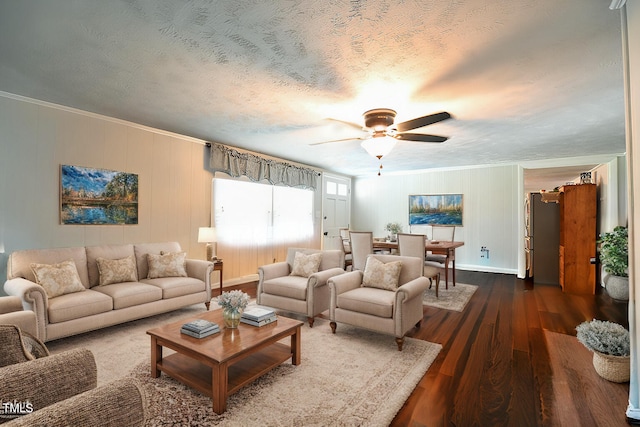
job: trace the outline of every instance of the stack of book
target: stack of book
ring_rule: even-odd
[[[220,327],[217,323],[208,321],[204,319],[197,319],[184,324],[183,324],[181,328],[181,333],[197,338],[203,338],[210,335],[214,334],[220,331]]]
[[[247,324],[260,327],[265,325],[276,321],[277,317],[275,311],[269,308],[263,307],[249,307],[242,313],[240,321]]]

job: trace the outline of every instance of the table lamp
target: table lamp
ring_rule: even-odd
[[[216,256],[213,243],[217,241],[216,235],[216,231],[214,227],[200,227],[198,235],[198,243],[207,243],[206,250],[206,256],[208,261],[213,261],[217,260],[217,256]]]

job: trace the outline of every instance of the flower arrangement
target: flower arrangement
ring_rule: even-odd
[[[628,231],[627,227],[621,226],[616,226],[612,232],[602,233],[598,241],[601,245],[600,247],[599,256],[605,271],[615,276],[624,277],[628,277]]]
[[[402,232],[402,226],[401,224],[396,222],[395,223],[389,222],[391,223],[387,223],[385,227],[385,230],[390,232],[392,234],[397,234],[401,232]]]
[[[577,333],[577,338],[585,347],[591,351],[613,356],[630,356],[630,340],[629,331],[622,326],[613,322],[597,320],[593,320],[584,322],[576,327]]]
[[[218,305],[222,307],[226,310],[237,312],[243,311],[247,306],[250,300],[249,295],[239,290],[235,290],[227,292],[223,292],[218,299]]]

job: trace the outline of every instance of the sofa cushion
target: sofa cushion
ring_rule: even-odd
[[[264,281],[262,286],[264,293],[300,300],[306,300],[307,292],[308,279],[300,276],[283,276]]]
[[[113,308],[115,310],[160,300],[162,299],[162,289],[148,284],[136,282],[126,282],[124,283],[116,283],[104,286],[103,285],[92,289],[103,294],[110,296],[113,300]]]
[[[134,254],[121,259],[115,259],[115,260],[99,257],[96,260],[99,272],[99,285],[103,286],[116,283],[131,282],[137,282],[138,280]]]
[[[205,283],[201,280],[189,277],[164,277],[166,278],[146,279],[141,280],[141,282],[152,285],[162,290],[162,299],[168,299],[187,295],[191,295],[196,293],[205,291]]]
[[[53,298],[65,294],[84,291],[85,287],[82,285],[74,260],[68,260],[55,264],[44,264],[32,263],[31,266],[37,284],[43,287],[48,297]]]
[[[85,247],[75,247],[71,248],[35,249],[27,250],[20,250],[12,252],[7,263],[7,279],[11,279],[21,277],[33,282],[36,282],[35,277],[31,268],[31,263],[50,264],[59,263],[70,259],[74,260],[81,281],[86,289],[90,287],[87,268],[87,257]]]
[[[362,285],[364,287],[370,287],[393,291],[397,290],[402,265],[402,261],[394,261],[385,263],[373,257],[368,257],[365,266]]]
[[[90,286],[92,287],[100,285],[100,272],[98,266],[97,259],[102,258],[112,260],[119,260],[134,255],[133,245],[129,244],[125,244],[121,245],[110,245],[90,246],[86,247],[87,261],[87,266]]]
[[[186,252],[168,252],[170,253],[153,254],[151,253],[147,254],[148,264],[148,269],[147,278],[151,279],[169,277],[187,277],[185,265],[186,261]]]
[[[337,307],[345,310],[368,314],[385,318],[392,318],[393,314],[393,309],[395,297],[395,293],[376,288],[365,287],[361,287],[342,293],[337,296]]]
[[[151,253],[154,254],[158,254],[170,252],[181,252],[182,250],[179,243],[175,242],[166,242],[162,243],[146,243],[134,245],[134,250],[138,271],[138,275],[139,279],[148,278],[148,259],[147,254]]]
[[[48,311],[49,323],[57,323],[89,316],[113,310],[113,301],[111,297],[102,293],[90,289],[83,292],[63,295],[49,300]]]
[[[322,253],[320,252],[312,254],[305,254],[301,252],[296,252],[292,269],[290,275],[295,276],[299,276],[307,278],[312,274],[317,273],[322,259]]]

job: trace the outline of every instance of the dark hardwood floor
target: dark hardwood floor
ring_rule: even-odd
[[[584,296],[564,294],[558,286],[533,284],[530,280],[521,280],[512,275],[457,271],[457,282],[478,285],[478,289],[462,313],[425,306],[422,326],[409,333],[412,337],[442,344],[443,349],[391,424],[397,426],[567,426],[566,419],[579,420],[579,426],[624,426],[627,402],[628,384],[613,384],[594,376],[593,367],[586,363],[582,346],[578,349],[581,356],[567,374],[570,383],[560,395],[553,381],[561,381],[553,375],[549,344],[545,334],[551,332],[562,340],[553,342],[569,342],[563,336],[575,336],[575,327],[583,321],[595,318],[617,322],[628,328],[628,307],[626,303],[615,302],[605,293]],[[596,403],[607,407],[606,421],[590,416],[588,408]],[[255,283],[239,286],[243,290],[255,297]],[[579,380],[581,376],[589,377],[598,387],[591,387],[589,382]],[[573,350],[567,346],[565,353]]]

